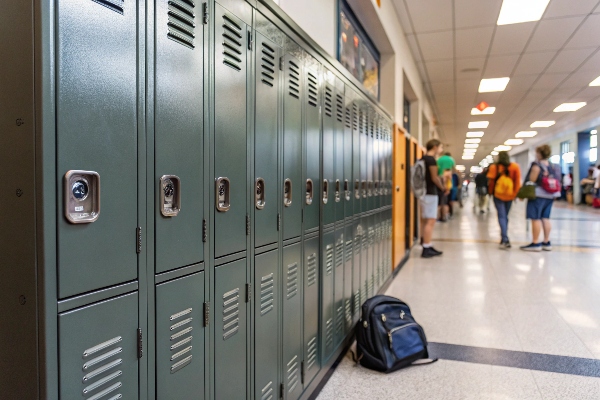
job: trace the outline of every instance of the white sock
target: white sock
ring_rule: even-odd
[[[431,243],[427,244],[424,243],[423,246],[423,248],[430,248],[432,247]]]

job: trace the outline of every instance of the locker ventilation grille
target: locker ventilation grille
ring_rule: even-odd
[[[120,14],[124,14],[124,0],[91,0],[96,3],[105,7]]]
[[[273,386],[273,382],[271,381],[262,389],[261,394],[261,400],[272,400],[273,398],[273,390],[274,392]]]
[[[269,46],[265,43],[262,43],[261,72],[261,82],[268,86],[273,87],[275,78],[274,79],[275,69],[275,50]]]
[[[287,278],[286,287],[287,291],[286,295],[287,299],[293,298],[298,292],[298,263],[294,263],[287,266]]]
[[[287,383],[288,393],[292,393],[298,384],[300,380],[298,357],[294,356],[287,365]]]
[[[296,99],[300,99],[300,69],[298,65],[292,61],[289,61],[289,76],[288,74],[289,80],[288,79],[289,84],[288,87],[290,96]]]
[[[85,386],[82,391],[84,399],[93,400],[100,399],[110,395],[112,399],[120,399],[123,395],[116,393],[122,386],[120,379],[122,372],[119,368],[123,363],[122,359],[117,357],[124,351],[119,345],[122,341],[122,337],[118,336],[85,350],[83,354],[84,363],[82,367],[83,375],[82,382]]]
[[[242,38],[242,27],[232,19],[225,14],[223,17],[223,41],[222,45],[224,58],[223,59],[224,64],[240,72],[242,68],[242,45],[243,47]]]
[[[192,319],[191,315],[193,308],[188,308],[172,315],[171,315],[169,319],[172,324],[170,327],[171,336],[170,334],[170,347],[171,355],[170,359],[171,365],[170,372],[175,373],[191,363],[192,359],[192,335],[191,335],[193,328],[191,325]]]
[[[356,130],[358,130],[359,120],[359,115],[358,106],[355,104],[353,104],[353,120],[352,118],[353,124],[353,128]]]
[[[274,281],[272,273],[261,278],[260,300],[261,316],[265,315],[274,309]]]
[[[307,257],[307,278],[308,286],[311,286],[315,284],[317,280],[317,267],[316,254],[314,253]]]
[[[167,24],[168,30],[167,37],[172,40],[189,48],[194,49],[195,29],[195,16],[194,11],[195,5],[192,0],[168,0],[168,20]]]
[[[337,121],[341,123],[345,122],[344,121],[344,117],[343,113],[344,107],[344,103],[343,96],[337,93],[336,98],[336,111]]]
[[[357,290],[354,294],[354,313],[357,313],[360,309],[361,300],[360,295],[360,290]]]
[[[351,240],[349,240],[345,242],[345,262],[351,262],[353,254],[352,255],[353,250],[353,246],[352,245],[353,241]]]
[[[331,244],[326,246],[326,275],[331,275],[333,272],[333,258],[334,254],[333,245],[332,246]]]
[[[317,357],[317,337],[313,337],[308,343],[307,360],[307,370],[310,370],[313,365],[315,365],[315,364]]]
[[[309,72],[307,73],[308,83],[308,104],[314,107],[317,107],[318,102],[317,79],[315,75]]]
[[[337,335],[341,335],[343,333],[344,323],[344,309],[343,304],[340,304],[336,311],[336,331]]]
[[[345,107],[345,126],[350,129],[352,128],[352,114],[351,109],[347,107],[346,109]]]
[[[326,332],[325,345],[327,349],[333,345],[333,334],[334,334],[333,330],[334,326],[333,325],[333,318],[329,318],[326,322]]]
[[[332,101],[332,89],[328,86],[326,86],[325,91],[325,103],[324,107],[325,109],[325,113],[327,117],[332,117],[333,102]]]
[[[342,266],[344,261],[343,256],[344,242],[342,237],[341,239],[337,241],[335,248],[335,261],[336,269]]]
[[[228,292],[223,295],[223,340],[226,340],[235,335],[239,329],[239,311],[240,289],[237,288]]]
[[[346,327],[350,327],[352,323],[352,305],[351,301],[348,297],[345,301],[344,306],[345,311]]]

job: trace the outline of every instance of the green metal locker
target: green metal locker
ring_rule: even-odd
[[[319,328],[319,292],[320,281],[319,252],[319,236],[315,236],[304,240],[303,253],[304,267],[303,282],[304,280],[303,297],[304,301],[303,314],[303,329],[304,337],[303,341],[304,367],[304,388],[307,388],[319,371],[321,367],[319,352],[320,345]]]
[[[361,148],[362,144],[362,121],[361,112],[357,100],[353,100],[352,105],[352,168],[353,190],[353,195],[352,200],[353,210],[352,215],[356,217],[362,210],[361,204],[362,196],[362,169],[361,156],[362,152]],[[353,92],[354,97],[356,98],[356,94]]]
[[[374,198],[373,194],[374,178],[374,132],[374,120],[373,111],[371,107],[369,107],[367,117],[367,138],[366,151],[367,163],[366,167],[367,191],[367,206],[366,211],[372,211],[374,208]]]
[[[373,215],[375,228],[374,241],[374,253],[373,260],[375,273],[375,277],[374,292],[377,293],[382,283],[383,272],[381,264],[382,260],[382,255],[381,218],[381,212],[377,212],[377,213]]]
[[[375,225],[374,216],[375,215],[371,214],[366,217],[367,233],[367,255],[366,259],[367,267],[367,275],[368,283],[367,295],[369,298],[375,295],[375,275],[376,257],[374,244],[375,242]]]
[[[343,288],[344,308],[344,319],[345,321],[344,336],[351,333],[353,322],[353,227],[352,223],[347,223],[344,227],[344,284]]]
[[[375,210],[379,209],[381,205],[380,202],[380,163],[381,157],[380,150],[381,152],[380,143],[380,130],[378,116],[375,121],[375,125],[373,141],[373,190],[372,188],[373,196],[373,204],[372,209]]]
[[[334,81],[328,81],[326,76],[333,75],[328,71],[324,74],[325,80],[323,94],[322,133],[322,181],[321,186],[322,192],[320,196],[322,204],[322,223],[324,227],[327,227],[335,222],[336,201],[339,201],[339,195],[336,199],[335,184],[335,112],[335,90]]]
[[[200,262],[203,258],[202,234],[204,205],[203,122],[203,30],[201,4],[180,0],[156,2],[156,41],[154,95],[154,152],[155,166],[154,170],[155,196],[155,235],[156,273]]]
[[[302,382],[303,355],[302,336],[302,310],[303,306],[302,297],[302,286],[303,279],[302,272],[302,255],[301,242],[284,247],[283,252],[283,277],[281,287],[283,288],[282,297],[283,310],[282,333],[283,354],[282,373],[284,388],[284,399],[291,400],[298,399],[303,391]]]
[[[359,119],[360,141],[359,147],[360,151],[360,173],[361,197],[360,212],[363,213],[368,211],[368,161],[370,158],[367,153],[368,139],[369,132],[368,127],[367,109],[361,105]]]
[[[362,223],[362,218],[356,218],[353,222],[353,290],[353,301],[354,323],[358,320],[362,303],[366,300],[366,297],[364,281],[364,274],[362,266],[363,242],[365,234]]]
[[[280,276],[278,265],[279,250],[275,250],[255,256],[255,263],[254,280],[256,289],[254,303],[254,399],[266,399],[271,396],[276,397],[279,386],[279,345],[279,332],[278,328],[279,322],[280,302],[279,298],[281,294]],[[242,397],[240,392],[237,397]]]
[[[183,400],[188,399],[204,399],[204,365],[205,361],[204,350],[205,329],[203,325],[204,279],[204,271],[188,276],[156,285],[156,393],[157,399],[164,399],[175,398]]]
[[[334,280],[335,258],[335,231],[331,230],[323,233],[323,237],[321,251],[321,264],[323,267],[321,270],[321,291],[320,295],[321,301],[321,343],[322,341],[321,358],[322,362],[326,362],[330,357],[334,351],[335,341],[334,301]]]
[[[335,234],[334,279],[334,349],[336,349],[345,336],[345,315],[344,302],[345,298],[344,293],[344,278],[345,264],[344,259],[345,237],[344,235],[345,231],[343,224],[339,225],[336,224]]]
[[[335,176],[334,181],[335,215],[336,224],[344,221],[345,215],[344,211],[347,200],[348,187],[349,183],[345,181],[344,156],[344,140],[345,134],[344,117],[345,111],[344,84],[338,79],[336,82],[335,105],[335,120],[334,124],[335,128],[334,143],[335,148],[334,153],[335,160],[334,167]]]
[[[215,111],[214,132],[214,165],[215,221],[214,225],[215,239],[214,258],[246,250],[247,198],[247,78],[247,63],[248,33],[246,24],[217,3],[215,9],[215,30],[214,107]]]
[[[300,237],[302,229],[302,214],[303,204],[308,201],[306,194],[306,184],[302,180],[302,101],[305,91],[302,82],[302,64],[293,56],[286,54],[283,59],[284,75],[283,104],[283,181],[280,186],[285,186],[288,181],[291,188],[291,202],[284,202],[283,215],[283,240]]]
[[[343,143],[343,164],[344,170],[343,174],[344,184],[344,218],[351,218],[354,212],[354,196],[353,162],[353,109],[352,98],[347,94],[351,93],[349,88],[347,88],[345,98],[344,126]]]
[[[361,243],[361,258],[360,262],[361,272],[361,302],[363,302],[369,298],[370,298],[372,294],[369,290],[369,286],[371,279],[371,272],[369,268],[369,254],[370,256],[369,248],[370,220],[368,216],[361,217],[361,222],[363,231]]]
[[[279,63],[280,53],[280,48],[259,33],[255,32],[256,40],[255,63],[255,102],[254,165],[255,170],[254,189],[254,230],[255,248],[277,242],[279,222],[278,218],[279,208],[280,191],[284,193],[284,204],[291,194],[293,189],[291,183],[280,188],[278,177],[278,154],[279,146],[278,113],[280,77]],[[237,199],[240,204],[242,199]]]
[[[58,317],[59,336],[58,341],[59,365],[59,387],[61,399],[77,399],[81,398],[89,400],[103,399],[138,398],[138,360],[140,356],[138,348],[138,293],[134,292],[122,296],[62,313]]]
[[[246,397],[247,383],[247,304],[248,288],[246,284],[246,259],[241,259],[215,268],[214,277],[214,291],[215,295],[214,314],[214,375],[215,379],[214,386],[215,399],[238,399]]]
[[[307,67],[305,70],[305,111],[304,115],[305,133],[304,159],[305,193],[305,201],[303,213],[304,228],[305,232],[313,232],[317,231],[320,223],[319,216],[320,207],[322,200],[322,190],[320,162],[321,158],[320,152],[321,148],[320,98],[319,91],[320,91],[318,73]]]
[[[138,225],[138,162],[137,67],[138,47],[136,2],[125,2],[111,9],[94,2],[60,1],[56,5],[56,138],[57,148],[56,157],[58,209],[58,297],[62,298],[136,279],[138,271],[135,236]]]

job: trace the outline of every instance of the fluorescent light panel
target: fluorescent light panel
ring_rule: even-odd
[[[495,107],[488,107],[482,111],[476,108],[472,108],[471,113],[471,115],[493,115],[496,109]]]
[[[464,155],[462,157],[463,160],[473,160],[474,158],[474,156],[470,156]]]
[[[501,145],[494,148],[494,151],[509,151],[513,148],[509,145]]]
[[[465,141],[465,143],[480,143],[481,141],[481,139],[475,138],[467,138]]]
[[[522,132],[518,132],[515,137],[518,138],[531,138],[536,136],[537,135],[537,131],[520,131]]]
[[[477,152],[477,149],[465,148],[463,151],[464,154],[473,154]]]
[[[520,145],[524,143],[524,140],[522,139],[509,139],[505,141],[504,145],[511,146],[516,146]]]
[[[501,92],[505,90],[510,80],[510,77],[501,77],[503,78],[482,79],[480,83],[479,89],[479,93]]]
[[[489,125],[489,121],[473,121],[475,122],[470,122],[468,126],[469,129],[484,129],[488,127]]]
[[[500,153],[497,151],[492,151],[491,154],[493,156],[497,155]]]
[[[546,128],[552,126],[557,122],[554,121],[534,121],[536,122],[532,123],[530,127],[533,128]]]
[[[564,103],[560,105],[554,109],[554,112],[573,112],[578,110],[582,108],[588,104],[585,102],[579,102],[577,103]]]
[[[596,86],[600,86],[600,76],[597,78],[588,85],[591,86],[593,87]]]
[[[539,21],[542,17],[547,7],[550,0],[504,0],[501,9],[499,17],[497,21],[497,25],[505,25],[512,24],[535,21]]]
[[[480,138],[484,136],[484,132],[467,132],[466,137],[469,138]]]
[[[479,144],[474,144],[466,143],[464,146],[465,149],[477,149],[479,146]]]

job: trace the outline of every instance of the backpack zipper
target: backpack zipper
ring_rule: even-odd
[[[397,331],[405,328],[411,326],[417,326],[417,324],[415,323],[411,323],[404,325],[393,329],[388,332],[389,343],[390,349],[394,350],[393,349],[393,340],[392,335]]]

